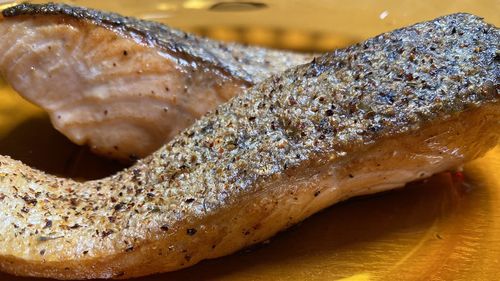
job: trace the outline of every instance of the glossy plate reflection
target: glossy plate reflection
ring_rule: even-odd
[[[389,280],[491,280],[500,273],[500,146],[482,158],[466,165],[463,173],[443,173],[421,182],[413,183],[402,189],[367,197],[357,198],[335,205],[271,239],[271,241],[220,259],[205,261],[193,267],[181,271],[142,278],[136,280]],[[347,45],[388,30],[441,15],[461,11],[470,12],[483,16],[492,23],[500,25],[498,1],[414,1],[375,1],[363,0],[348,4],[342,1],[294,1],[294,6],[285,0],[250,2],[266,5],[248,8],[248,4],[223,4],[224,9],[216,8],[221,3],[237,1],[180,0],[164,1],[76,1],[67,2],[115,11],[122,13],[163,21],[181,28],[224,40],[235,40],[269,46],[300,50],[319,51]],[[0,153],[9,155],[39,169],[54,174],[83,180],[103,177],[123,168],[120,164],[91,154],[87,149],[75,146],[53,129],[46,115],[37,108],[23,101],[0,80]],[[29,278],[18,278],[0,273],[0,280],[33,280]],[[10,5],[12,1],[0,1],[0,7]]]

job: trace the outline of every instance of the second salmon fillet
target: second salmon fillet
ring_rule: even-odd
[[[220,42],[194,36],[168,27],[161,24],[88,9],[58,4],[26,5],[27,9],[5,10],[0,23],[0,65],[9,67],[0,69],[0,74],[4,75],[21,95],[47,111],[55,128],[64,134],[75,143],[89,145],[93,151],[114,158],[125,159],[143,157],[154,151],[207,112],[265,78],[291,67],[310,61],[310,56]],[[25,84],[22,79],[31,82]]]

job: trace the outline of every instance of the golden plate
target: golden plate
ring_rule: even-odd
[[[496,280],[500,270],[500,146],[482,158],[466,165],[463,174],[444,173],[402,189],[373,196],[354,199],[333,206],[263,244],[220,259],[206,261],[185,270],[138,279],[145,280],[364,280]],[[368,0],[347,2],[322,0],[310,1],[269,1],[240,3],[199,0],[173,1],[95,1],[69,1],[70,2],[165,22],[176,27],[224,40],[234,40],[274,47],[313,51],[321,51],[347,45],[395,28],[454,12],[470,12],[484,17],[490,22],[500,26],[500,2],[494,0],[430,1],[380,1]],[[0,81],[0,154],[10,155],[30,165],[53,174],[82,179],[103,177],[121,168],[117,163],[94,156],[85,149],[74,145],[52,128],[46,115],[39,109],[24,101]],[[28,278],[17,278],[0,273],[0,280],[32,280]],[[0,1],[0,8],[12,4]]]

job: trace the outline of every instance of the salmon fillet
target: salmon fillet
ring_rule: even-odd
[[[125,170],[107,178],[82,183],[45,174],[6,156],[0,156],[0,270],[18,275],[71,279],[100,278],[126,278],[179,269],[193,265],[204,259],[220,257],[264,240],[326,207],[351,197],[388,190],[457,166],[482,155],[500,141],[499,54],[500,31],[470,14],[454,14],[384,34],[348,48],[324,55],[305,65],[298,66],[265,80],[207,114],[157,151]],[[11,83],[18,83],[22,79],[6,71]],[[23,83],[35,83],[36,76],[27,76]]]
[[[53,126],[75,143],[89,145],[94,152],[118,159],[134,159],[145,156],[157,149],[208,111],[263,79],[293,66],[309,62],[312,56],[219,42],[194,36],[157,23],[128,18],[114,14],[60,4],[24,5],[2,11],[4,19],[0,21],[0,45],[1,61],[0,73],[10,81],[17,92],[30,101],[48,111]]]

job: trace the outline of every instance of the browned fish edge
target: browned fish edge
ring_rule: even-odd
[[[60,3],[51,3],[41,4],[23,3],[2,10],[2,15],[7,18],[25,15],[66,16],[76,19],[90,22],[94,24],[114,31],[148,45],[159,48],[168,54],[181,65],[193,66],[193,64],[209,65],[218,68],[221,72],[238,78],[251,84],[259,82],[266,78],[272,73],[277,73],[287,68],[307,62],[313,56],[249,46],[233,43],[225,43],[194,35],[178,30],[157,22],[142,20],[132,17],[126,17],[116,13],[105,12],[89,8],[81,7]]]

